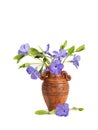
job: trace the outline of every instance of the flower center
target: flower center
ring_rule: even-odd
[[[57,68],[57,65],[55,65],[55,68]]]

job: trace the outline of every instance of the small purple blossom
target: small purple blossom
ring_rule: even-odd
[[[50,44],[47,44],[46,52],[45,50],[44,53],[46,54],[51,54],[49,52]]]
[[[60,58],[63,58],[67,56],[69,54],[63,49],[59,49],[59,53],[58,51],[53,51],[54,55],[53,53],[53,57],[60,60]]]
[[[19,51],[18,49],[18,54],[21,54],[26,55],[30,49],[30,47],[28,43],[21,45]]]
[[[69,104],[65,103],[66,104],[58,104],[56,108],[56,115],[59,116],[66,116],[64,117],[68,116],[69,112]]]
[[[28,66],[26,70],[28,74],[31,74],[31,78],[33,79],[36,79],[40,77],[40,73],[34,68],[31,66],[29,66],[29,68]]]
[[[60,74],[64,66],[60,61],[61,60],[56,60],[54,61],[50,64],[49,72],[50,71],[52,73],[56,74],[56,75]]]
[[[74,55],[74,57],[72,61],[71,61],[75,66],[77,69],[79,66],[80,56],[78,55]]]
[[[35,70],[32,66],[29,66],[29,68],[28,66],[26,70],[28,74],[30,74]]]

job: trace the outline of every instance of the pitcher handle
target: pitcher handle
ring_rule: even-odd
[[[61,73],[62,77],[66,79],[68,81],[72,80],[71,79],[71,76],[69,75],[68,74],[66,71],[62,71]]]
[[[45,72],[40,75],[40,79],[43,80],[44,80],[49,76],[49,72],[47,72],[49,71]]]

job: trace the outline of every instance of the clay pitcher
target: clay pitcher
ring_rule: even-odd
[[[66,102],[69,90],[69,86],[68,81],[71,80],[71,76],[67,74],[67,72],[66,71],[62,71],[59,75],[56,75],[49,72],[46,72],[41,75],[41,80],[43,80],[42,87],[42,93],[47,106],[49,111],[56,109],[57,104],[62,104]]]

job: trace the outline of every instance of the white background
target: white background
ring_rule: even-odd
[[[92,129],[97,130],[98,128],[98,94],[97,90],[98,84],[97,76],[98,78],[98,65],[97,61],[98,43],[98,7],[97,0],[0,0],[0,130],[32,130],[36,129],[39,130],[62,129],[71,130],[76,129],[74,130]],[[28,43],[35,48],[38,45],[45,49],[48,42],[51,46],[51,50],[58,50],[61,43],[62,43],[66,40],[68,40],[68,46],[74,45],[78,47],[78,46],[85,43],[86,50],[80,53],[81,57],[80,66],[78,70],[72,65],[65,65],[65,70],[72,76],[72,80],[69,82],[70,86],[70,91],[67,102],[69,103],[70,107],[76,106],[77,107],[84,107],[86,111],[80,112],[71,110],[68,117],[58,117],[54,115],[37,116],[33,113],[39,109],[47,109],[42,96],[41,91],[41,85],[42,81],[38,80],[37,81],[31,80],[29,76],[25,71],[25,69],[18,69],[18,65],[16,63],[13,58],[17,53],[17,51],[22,43]]]

